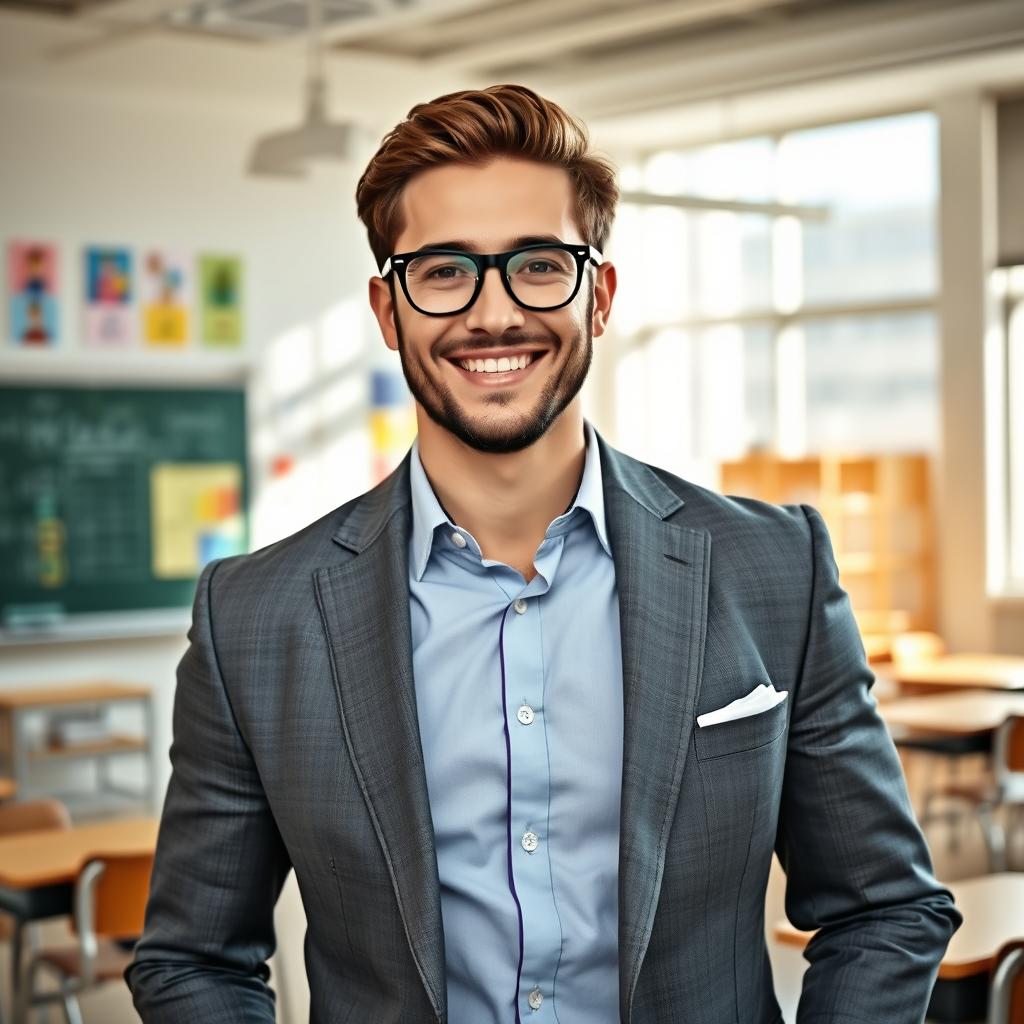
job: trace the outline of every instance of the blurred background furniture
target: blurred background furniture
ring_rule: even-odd
[[[928,454],[920,453],[875,455],[828,453],[792,459],[761,451],[720,465],[720,488],[724,493],[741,494],[776,503],[807,503],[818,509],[828,526],[841,578],[863,631],[869,615],[880,621],[896,616],[880,634],[867,628],[868,635],[883,635],[894,629],[926,630],[935,627],[934,528]]]
[[[35,952],[26,970],[21,990],[22,1007],[15,1015],[16,1023],[26,1021],[28,1009],[57,1001],[62,1002],[69,1024],[83,1024],[77,996],[92,987],[109,982],[121,982],[123,973],[131,959],[134,943],[142,933],[154,852],[143,853],[107,853],[91,858],[81,869],[75,883],[72,922],[79,941],[75,944],[44,947]],[[36,991],[35,976],[42,967],[57,975],[59,990]]]
[[[1016,1024],[1024,1019],[1024,939],[1005,944],[997,956],[992,976],[987,1024]]]
[[[73,813],[101,814],[130,808],[150,813],[156,806],[153,758],[153,698],[149,687],[100,680],[81,684],[29,688],[0,691],[0,761],[13,780],[23,801],[38,795],[59,795]],[[97,782],[93,790],[53,794],[48,786],[44,793],[33,778],[33,767],[57,761],[93,762]],[[145,762],[144,783],[141,788],[127,787],[111,780],[108,768],[111,758],[141,754]],[[141,708],[143,722],[141,730],[131,735],[113,730],[107,719],[113,705],[134,704]],[[82,715],[81,722],[97,732],[74,740],[71,715]],[[43,727],[33,741],[30,721],[33,717]]]
[[[19,925],[45,918],[68,915],[73,912],[74,886],[84,865],[98,854],[136,856],[152,855],[155,850],[159,822],[155,816],[40,829],[0,836],[0,907],[14,914]],[[12,965],[11,982],[12,1002],[17,1007],[23,980],[19,953]]]
[[[983,832],[989,856],[991,871],[1003,871],[1014,867],[1007,862],[1007,851],[1013,849],[1016,831],[1024,825],[1024,708],[1020,708],[1020,714],[1012,714],[1004,720],[995,733],[990,774],[971,780],[955,780],[934,788],[929,792],[930,797],[938,796],[966,803],[973,811]],[[1001,824],[996,815],[1001,809],[1006,817],[1006,828]]]
[[[71,826],[70,816],[65,806],[55,799],[36,800],[0,805],[0,838],[41,831],[50,833],[68,830]],[[35,932],[28,923],[35,919],[31,898],[25,893],[0,886],[0,939],[10,942],[11,977],[16,980],[20,973],[23,935],[27,929],[30,945],[36,946]],[[43,891],[35,896],[40,916],[53,916],[46,911],[65,913],[66,893]],[[12,1002],[17,985],[13,982],[10,987]],[[0,1022],[4,1016],[0,1007]]]
[[[993,815],[1004,804],[1010,825],[1015,826],[1021,815],[1023,753],[1020,727],[1008,732],[1024,713],[1024,693],[1010,693],[988,690],[973,690],[898,699],[878,707],[899,749],[936,754],[946,758],[949,769],[944,778],[930,774],[918,818],[923,828],[938,818],[957,818],[965,803],[973,810],[983,831],[991,871],[1007,868],[1004,831]],[[982,774],[968,779],[957,773],[957,759],[976,754],[986,755],[986,767]],[[953,800],[953,805],[938,813],[933,810],[936,800]],[[950,828],[950,849],[956,849],[957,832]]]

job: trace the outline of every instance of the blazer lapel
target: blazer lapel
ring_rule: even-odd
[[[708,531],[664,521],[685,503],[645,465],[619,453],[600,440],[606,518],[615,567],[620,616],[624,701],[624,743],[620,826],[619,913],[620,1004],[622,1021],[629,1022],[633,995],[651,933],[662,880],[667,841],[678,800],[702,669],[706,627],[711,538]]]
[[[350,553],[344,563],[319,569],[315,574],[317,597],[330,650],[332,669],[344,737],[389,868],[412,956],[439,1021],[447,1016],[442,917],[434,838],[415,702],[408,593],[408,536],[410,517],[407,456],[396,471],[358,503],[332,538]]]

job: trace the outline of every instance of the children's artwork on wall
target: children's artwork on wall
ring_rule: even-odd
[[[142,312],[142,335],[146,346],[165,348],[182,348],[189,342],[189,312],[191,304],[191,276],[187,260],[183,255],[160,249],[150,249],[144,253],[140,285]]]
[[[54,346],[58,340],[57,274],[58,258],[56,247],[49,243],[30,241],[15,241],[10,243],[8,254],[9,300],[11,339],[16,346],[29,348]]]
[[[85,251],[85,274],[86,300],[84,314],[84,339],[87,344],[99,347],[126,347],[134,341],[133,320],[131,311],[132,293],[131,281],[132,263],[131,253],[127,248],[105,247],[88,247]]]
[[[239,257],[210,254],[203,254],[199,261],[199,276],[201,293],[200,312],[202,323],[202,340],[205,345],[222,348],[236,348],[242,346],[242,289],[243,285],[242,262]]]

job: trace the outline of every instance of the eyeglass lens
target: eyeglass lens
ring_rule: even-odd
[[[405,279],[410,298],[414,305],[429,313],[446,313],[461,310],[470,302],[477,284],[478,273],[476,264],[471,258],[450,253],[415,257],[406,264]],[[570,253],[557,249],[533,249],[512,255],[507,265],[507,277],[513,296],[524,305],[540,308],[556,307],[566,302],[576,287],[579,265]]]

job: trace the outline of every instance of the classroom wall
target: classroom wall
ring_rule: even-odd
[[[4,156],[0,163],[0,241],[23,237],[53,240],[60,246],[61,348],[51,352],[18,352],[8,346],[7,308],[3,308],[0,381],[125,382],[163,386],[176,382],[235,382],[249,388],[254,546],[261,546],[296,529],[369,485],[365,374],[381,342],[364,309],[365,281],[373,271],[362,227],[355,217],[353,191],[363,163],[328,169],[299,184],[248,177],[242,169],[250,144],[262,132],[284,126],[297,115],[255,105],[246,113],[195,97],[141,96],[137,93],[51,88],[37,78],[17,85],[0,83],[0,112]],[[237,252],[245,262],[246,352],[236,357],[195,350],[170,354],[89,352],[80,345],[79,324],[83,245],[90,242]],[[185,647],[186,612],[173,634],[146,638],[0,647],[0,687],[105,677],[148,683],[156,690],[159,793],[165,789],[175,666]],[[324,475],[312,502],[300,502],[285,480],[269,481],[269,461],[289,448],[287,417],[278,413],[302,378],[296,367],[313,346],[318,354],[308,372],[325,365],[340,367],[348,378],[349,443],[337,451],[332,473]],[[261,428],[268,417],[278,425],[276,436]]]

